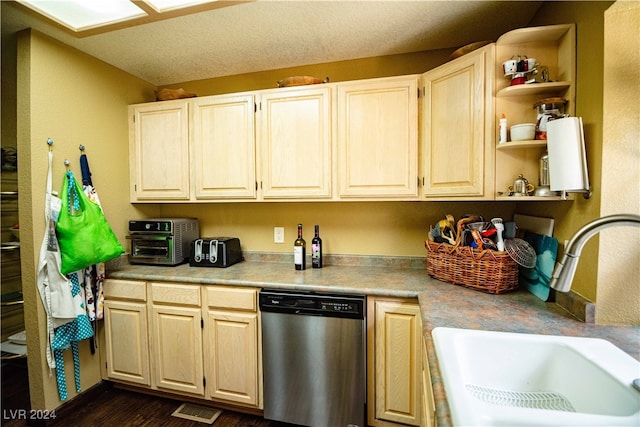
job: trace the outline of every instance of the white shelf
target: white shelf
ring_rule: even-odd
[[[541,148],[546,147],[548,141],[544,140],[523,140],[521,141],[512,141],[496,145],[496,149],[503,150],[517,149],[530,148],[537,148],[535,147]]]
[[[496,97],[522,96],[531,95],[557,94],[567,90],[571,87],[571,82],[565,81],[559,81],[557,82],[535,83],[527,84],[523,84],[512,86],[508,86],[498,91]]]
[[[561,196],[511,196],[497,195],[495,199],[497,201],[513,201],[517,202],[542,201],[570,201],[574,200],[574,195],[570,192],[564,200]]]

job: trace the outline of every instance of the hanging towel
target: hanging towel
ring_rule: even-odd
[[[73,321],[58,327],[55,331],[52,347],[54,354],[56,373],[56,378],[60,400],[65,401],[68,396],[66,385],[63,351],[71,348],[74,365],[74,371],[75,387],[77,392],[81,392],[80,377],[80,363],[78,343],[83,340],[91,338],[95,335],[84,306],[84,302],[81,296],[82,291],[79,272],[75,272],[67,275],[71,279],[73,299],[79,313]]]
[[[103,316],[104,295],[103,290],[103,284],[105,277],[105,263],[98,263],[84,270],[84,280],[85,288],[84,293],[86,306],[90,321],[101,320]],[[80,162],[82,178],[83,190],[87,197],[93,202],[99,206],[101,205],[97,192],[93,186],[91,173],[87,156],[83,153],[80,157]]]
[[[55,231],[55,227],[61,203],[60,199],[52,193],[52,169],[53,151],[48,152],[48,173],[46,186],[45,207],[45,221],[46,227],[40,251],[37,273],[37,286],[47,317],[47,337],[46,356],[48,365],[50,369],[55,367],[51,346],[54,338],[54,329],[74,320],[78,312],[73,304],[73,298],[71,292],[71,284],[68,278],[61,274],[61,259]]]

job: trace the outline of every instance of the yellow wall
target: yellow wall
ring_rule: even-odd
[[[47,167],[47,137],[54,140],[53,188],[60,191],[64,172],[64,159],[68,158],[77,177],[81,176],[79,166],[79,144],[85,144],[93,176],[106,215],[123,244],[126,231],[126,219],[153,214],[156,208],[151,206],[140,208],[128,204],[128,155],[126,105],[146,99],[155,87],[98,60],[34,32],[24,31],[17,36],[18,49],[17,86],[17,132],[20,227],[21,231],[21,252],[26,333],[28,339],[30,388],[32,408],[53,409],[60,405],[54,376],[50,377],[45,357],[46,335],[46,318],[36,285],[35,276],[40,245],[44,234],[44,201]],[[87,340],[81,343],[81,387],[85,390],[100,381],[99,356],[90,354]],[[76,394],[74,384],[70,352],[65,352],[67,383],[70,398]]]
[[[328,77],[331,82],[345,81],[381,77],[422,73],[448,61],[451,50],[446,49],[432,51],[420,52],[335,62],[264,71],[238,75],[171,84],[162,87],[175,88],[181,87],[200,96],[264,89],[276,88],[278,81],[290,76],[310,75],[324,79]]]
[[[604,92],[603,153],[601,215],[607,215],[624,212],[640,214],[640,208],[640,128],[640,33],[640,2],[616,2],[605,14]],[[640,325],[640,265],[639,261],[640,235],[639,229],[613,228],[601,233],[599,251],[596,323]]]

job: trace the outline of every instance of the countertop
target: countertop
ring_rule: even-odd
[[[302,271],[295,271],[291,262],[268,262],[258,258],[242,262],[226,268],[191,267],[187,264],[172,267],[129,265],[108,269],[108,278],[244,286],[329,292],[412,298],[418,298],[421,310],[424,338],[426,345],[436,408],[437,426],[444,427],[451,426],[449,409],[431,334],[432,329],[441,326],[511,332],[577,336],[603,338],[613,343],[636,359],[640,361],[640,327],[596,325],[582,322],[555,303],[542,301],[526,290],[518,290],[500,295],[492,295],[438,281],[428,276],[425,268],[416,268],[416,262],[403,261],[401,257],[390,262],[363,257],[358,259],[355,265],[328,265],[321,269],[309,269]],[[343,262],[338,257],[335,262]]]

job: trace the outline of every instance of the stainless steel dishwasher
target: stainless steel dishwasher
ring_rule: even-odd
[[[315,427],[366,427],[366,370],[365,297],[307,292],[272,290],[262,290],[259,296],[259,304],[261,309],[264,386],[264,419]]]

